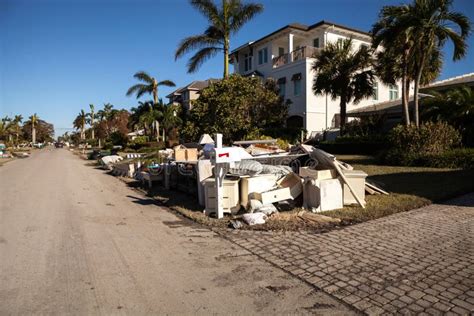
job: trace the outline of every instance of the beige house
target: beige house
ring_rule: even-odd
[[[339,126],[339,99],[332,100],[330,96],[323,95],[315,96],[312,90],[313,83],[316,73],[311,69],[315,59],[314,54],[320,51],[327,43],[341,41],[348,38],[353,38],[354,48],[371,45],[371,38],[368,33],[348,27],[325,21],[321,21],[313,25],[291,24],[283,27],[255,41],[244,44],[231,52],[231,62],[234,68],[234,72],[246,76],[260,76],[264,78],[272,78],[278,82],[280,93],[284,98],[292,101],[289,111],[288,125],[305,128],[309,133],[322,131]],[[350,110],[381,102],[399,99],[399,85],[388,86],[377,80],[374,95],[358,104],[349,103],[346,109]]]
[[[218,81],[218,79],[210,79],[202,81],[194,81],[187,85],[176,90],[172,92],[166,96],[169,100],[169,104],[176,104],[181,106],[188,111],[192,109],[192,101],[196,100],[199,96],[201,90],[209,86],[210,84]]]

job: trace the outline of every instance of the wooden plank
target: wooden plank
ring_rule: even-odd
[[[389,195],[389,193],[378,187],[368,182],[366,182],[366,186],[367,186],[372,189],[383,194],[388,195]]]

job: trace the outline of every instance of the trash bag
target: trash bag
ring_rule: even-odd
[[[256,199],[250,199],[248,203],[248,205],[247,210],[251,213],[252,213],[256,211],[263,206],[262,202]]]
[[[234,166],[230,168],[229,169],[229,173],[233,174],[242,175],[246,175],[253,176],[262,173],[262,164],[257,161],[253,160],[243,160],[239,162],[235,162]]]
[[[269,216],[274,213],[277,213],[278,211],[276,207],[272,204],[267,204],[269,205],[265,205],[257,209],[258,212],[261,212],[268,216]]]
[[[263,166],[262,164],[262,169],[261,173],[264,174],[271,174],[278,175],[278,178],[282,178],[290,173],[294,172],[293,171],[291,167],[287,166],[278,165],[278,166],[264,164]]]
[[[268,217],[264,213],[260,212],[256,212],[258,213],[248,213],[243,215],[243,219],[247,224],[251,226],[253,225],[264,224],[266,221]]]

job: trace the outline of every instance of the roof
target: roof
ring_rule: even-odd
[[[264,40],[282,31],[289,29],[294,29],[304,31],[309,31],[318,27],[326,25],[327,27],[332,26],[349,31],[358,33],[365,36],[370,36],[370,33],[360,30],[342,25],[328,21],[322,20],[310,26],[298,23],[292,23],[285,26],[259,39],[255,41],[244,44],[233,50],[232,49],[231,55],[237,51],[243,48]]]
[[[463,85],[465,85],[474,86],[474,73],[468,73],[463,75],[462,75],[435,82],[427,85],[421,88],[420,90],[438,90],[450,88],[454,86]]]
[[[165,97],[169,98],[175,95],[179,95],[183,92],[187,90],[192,90],[199,91],[207,87],[212,83],[219,81],[219,79],[215,79],[211,78],[206,80],[200,81],[194,81],[187,85],[183,87],[181,87],[175,90]]]
[[[352,117],[356,117],[369,115],[377,113],[378,114],[396,114],[402,112],[402,102],[401,98],[393,100],[386,101],[363,107],[347,111],[347,116]],[[409,99],[409,106],[412,106],[414,99],[412,95]],[[419,98],[421,99],[428,96],[426,95],[420,94]]]

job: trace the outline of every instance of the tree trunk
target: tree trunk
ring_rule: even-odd
[[[223,73],[224,79],[227,79],[229,75],[229,42],[228,38],[225,39],[224,50],[224,75]]]
[[[156,88],[154,91],[153,89],[153,96],[155,106],[157,103],[158,105],[158,92]]]
[[[94,125],[94,121],[92,117],[91,120],[91,137],[93,141],[95,138]],[[92,115],[93,117],[93,114]]]
[[[419,127],[419,102],[418,98],[419,90],[419,86],[421,79],[422,72],[425,59],[424,56],[422,56],[419,67],[417,67],[417,71],[414,86],[414,96],[415,116],[415,121],[416,127]]]
[[[166,142],[166,135],[165,128],[163,128],[162,139],[163,137],[163,142]]]
[[[32,125],[32,143],[35,144],[36,142],[36,130],[33,122]]]
[[[407,76],[408,69],[407,60],[407,53],[408,53],[405,49],[405,52],[403,56],[403,63],[402,84],[402,106],[404,113],[404,117],[405,125],[408,126],[410,125],[409,102],[409,91],[407,91],[407,82],[409,82],[409,80]]]
[[[346,104],[347,106],[346,96],[344,95],[341,96],[340,107],[340,134],[342,137],[345,133],[346,115]]]
[[[155,124],[156,132],[157,142],[161,141],[160,140],[160,128],[159,123],[156,119]]]

